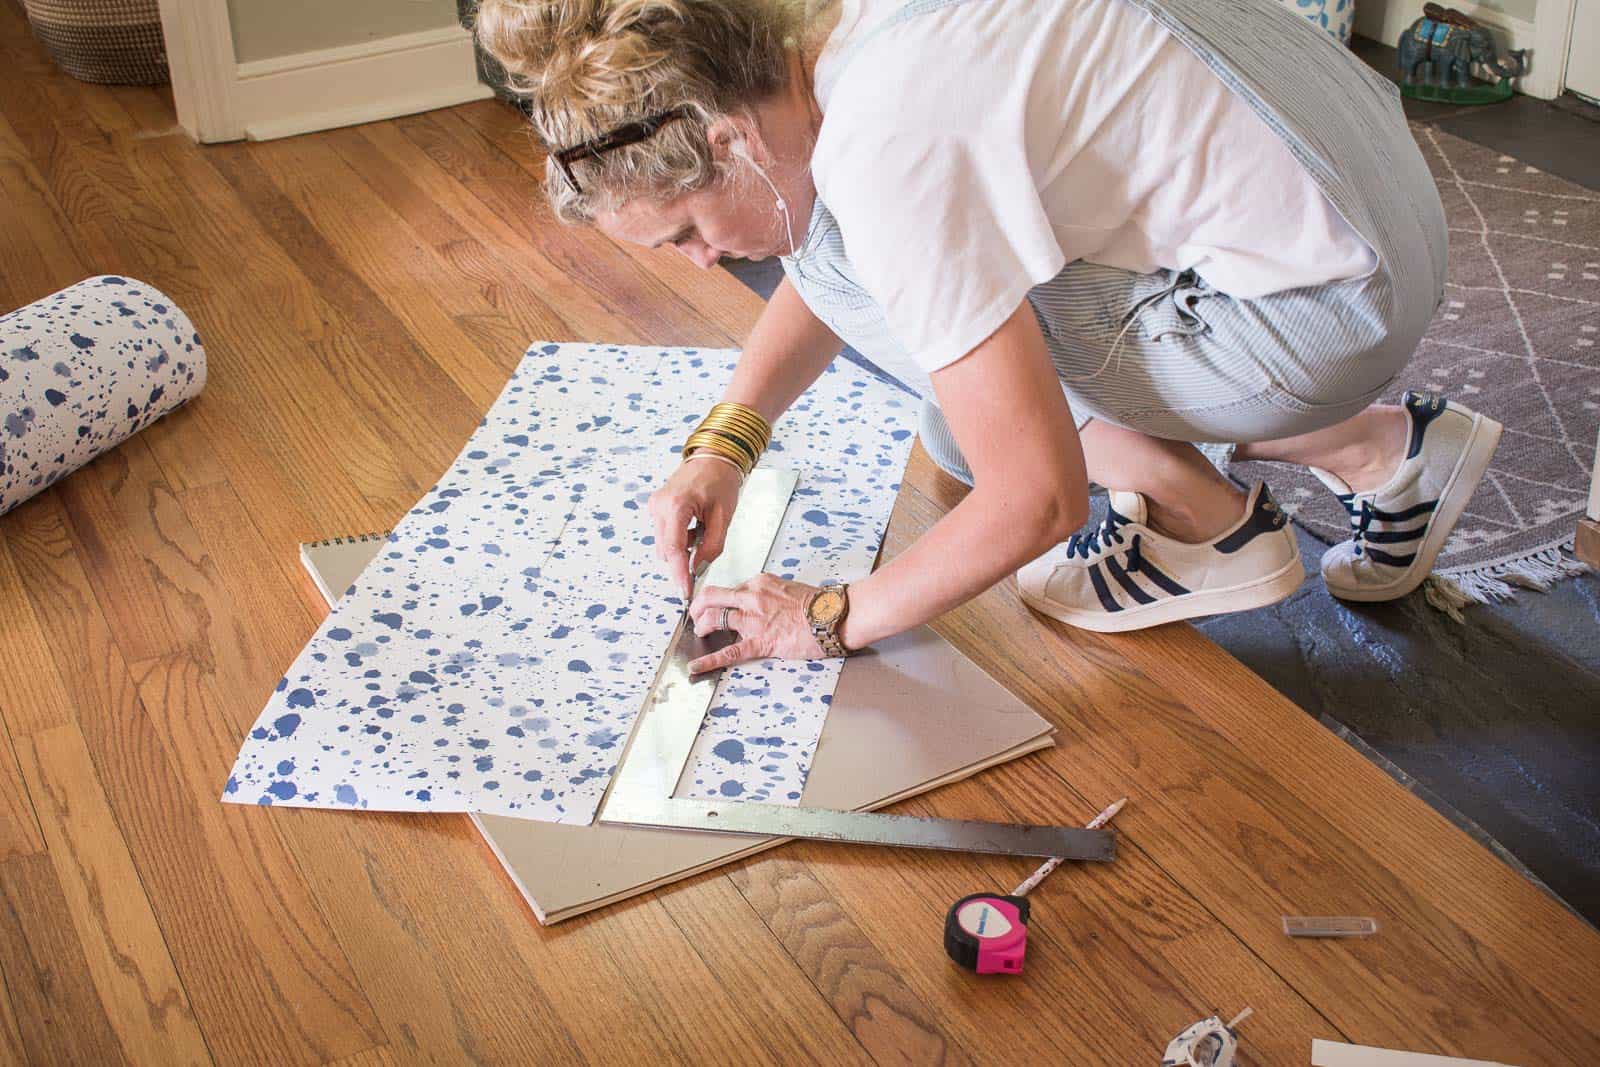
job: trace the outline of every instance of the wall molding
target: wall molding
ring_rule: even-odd
[[[356,44],[237,64],[236,101],[244,136],[252,140],[264,140],[410,114],[492,96],[492,90],[478,81],[471,35],[464,28],[454,25]]]
[[[491,97],[493,91],[478,80],[471,33],[457,24],[349,45],[241,63],[236,62],[225,0],[160,0],[179,123],[196,141],[266,140],[415,113]]]
[[[1494,29],[1503,45],[1510,49],[1529,48],[1530,73],[1513,83],[1517,90],[1531,96],[1547,99],[1559,96],[1564,88],[1568,46],[1575,0],[1539,0],[1535,22],[1530,22],[1468,0],[1446,0],[1447,4]],[[1394,47],[1403,32],[1421,13],[1421,4],[1415,0],[1358,0],[1354,30],[1364,36]]]

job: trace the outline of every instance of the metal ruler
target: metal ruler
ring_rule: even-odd
[[[961,851],[1105,861],[1115,858],[1115,836],[1105,830],[928,818],[746,802],[720,802],[675,798],[678,784],[717,686],[717,675],[689,676],[687,663],[717,647],[715,642],[696,636],[686,616],[675,631],[599,812],[599,822],[652,827]],[[707,571],[703,583],[734,586],[762,571],[798,479],[796,471],[758,468],[746,480],[723,552]]]

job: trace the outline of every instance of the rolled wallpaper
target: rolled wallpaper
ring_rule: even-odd
[[[126,277],[107,275],[87,279],[0,318],[0,516],[198,394],[206,381],[206,363],[200,340],[187,316],[157,289]]]

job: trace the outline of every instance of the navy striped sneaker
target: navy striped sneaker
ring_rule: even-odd
[[[1196,544],[1180,542],[1148,527],[1145,499],[1138,493],[1111,491],[1109,512],[1102,524],[1090,533],[1076,535],[1018,571],[1017,580],[1022,600],[1036,611],[1077,627],[1102,632],[1135,630],[1177,620],[1260,607],[1286,598],[1302,583],[1304,572],[1293,533],[1263,483],[1253,489],[1239,522],[1212,541]]]
[[[1503,429],[1499,423],[1439,396],[1409,391],[1402,401],[1410,422],[1406,455],[1392,477],[1375,491],[1357,493],[1332,473],[1312,467],[1312,473],[1333,490],[1350,517],[1353,538],[1330,547],[1321,559],[1321,571],[1330,593],[1343,599],[1361,601],[1387,601],[1410,593],[1428,576],[1441,549],[1489,465]]]

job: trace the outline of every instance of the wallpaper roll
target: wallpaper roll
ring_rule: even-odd
[[[132,279],[111,275],[89,278],[0,318],[0,516],[199,393],[206,377],[204,350],[190,320],[162,292]]]

